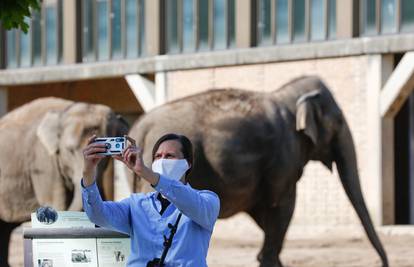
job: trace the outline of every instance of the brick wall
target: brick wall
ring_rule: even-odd
[[[349,57],[263,64],[226,67],[169,72],[167,77],[168,95],[169,100],[175,99],[212,88],[232,87],[258,91],[271,91],[292,79],[302,75],[319,75],[332,91],[338,103],[344,112],[349,124],[355,141],[362,187],[365,193],[369,188],[370,181],[379,177],[370,177],[364,168],[364,163],[369,161],[366,144],[367,134],[367,91],[367,80],[368,56],[358,56],[356,57]],[[293,223],[298,228],[317,227],[321,229],[343,227],[354,227],[360,224],[345,194],[336,171],[332,173],[318,162],[312,162],[307,165],[304,175],[299,183],[297,203]]]

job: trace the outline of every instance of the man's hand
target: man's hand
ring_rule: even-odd
[[[96,168],[100,160],[106,156],[97,154],[95,154],[101,152],[105,152],[106,150],[105,144],[99,143],[95,143],[94,141],[97,135],[93,135],[88,139],[88,143],[86,147],[85,147],[83,151],[84,159],[84,165],[83,174],[84,186],[88,186],[92,184],[94,182],[95,176]]]
[[[122,156],[116,155],[112,156],[116,159],[121,161],[126,164],[126,166],[139,176],[146,180],[153,185],[157,184],[159,179],[159,175],[153,172],[150,168],[146,167],[143,161],[142,154],[142,150],[134,144],[130,145],[123,151]]]

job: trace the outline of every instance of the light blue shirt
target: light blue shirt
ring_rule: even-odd
[[[145,267],[147,262],[155,258],[160,258],[164,249],[164,235],[169,238],[170,230],[167,223],[174,224],[180,212],[183,214],[179,224],[171,246],[166,257],[165,267],[207,267],[206,257],[213,228],[219,214],[220,202],[216,194],[207,190],[197,190],[178,181],[171,180],[161,176],[155,189],[172,202],[160,216],[161,204],[157,197],[158,192],[132,194],[130,197],[118,202],[108,201],[102,201],[96,183],[83,188],[83,207],[91,221],[102,227],[128,234],[131,239],[131,253],[128,259],[127,266]]]

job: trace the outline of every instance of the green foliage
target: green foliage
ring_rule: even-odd
[[[31,10],[40,10],[40,0],[0,0],[0,21],[5,29],[8,30],[15,28],[20,28],[23,32],[27,33],[29,26],[25,21],[25,16],[30,18],[31,14]]]

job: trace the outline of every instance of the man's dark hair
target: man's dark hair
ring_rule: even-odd
[[[191,171],[193,164],[193,150],[191,141],[186,137],[187,136],[172,133],[168,133],[159,138],[155,144],[152,151],[152,161],[154,161],[154,158],[156,153],[158,149],[161,144],[162,143],[169,140],[175,140],[179,142],[181,144],[182,148],[182,152],[185,159],[186,159],[190,166],[189,171],[188,169],[186,173],[186,177],[188,176]]]

